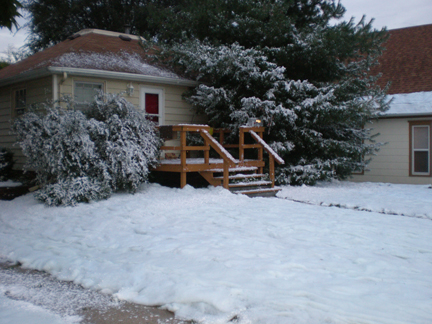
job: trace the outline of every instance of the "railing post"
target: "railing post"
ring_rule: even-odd
[[[223,170],[223,186],[225,189],[229,189],[229,165],[224,159]]]
[[[186,186],[187,182],[187,177],[186,179],[187,173],[185,172],[186,164],[186,131],[185,131],[182,129],[180,133],[181,139],[180,137],[180,141],[181,153],[180,154],[182,171],[181,172],[180,187],[182,188]]]
[[[239,134],[239,159],[240,163],[243,163],[244,161],[244,146],[243,148],[244,142],[244,130],[241,128],[240,127]]]
[[[205,152],[204,150],[204,163],[208,165],[209,164],[210,154],[210,150],[206,150]],[[205,146],[210,147],[210,145],[207,139],[204,139],[205,145]]]
[[[275,173],[274,162],[274,158],[270,153],[269,156],[269,176],[272,183],[271,186],[273,189],[275,185]]]

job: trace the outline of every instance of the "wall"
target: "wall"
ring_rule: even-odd
[[[12,104],[14,97],[14,91],[20,89],[26,88],[26,101],[27,105],[45,101],[48,99],[52,99],[52,77],[48,77],[32,81],[23,82],[10,86],[0,88],[0,147],[10,148],[14,154],[15,163],[14,168],[17,169],[21,169],[24,163],[24,157],[19,147],[13,144],[15,143],[15,136],[11,135],[10,132],[11,121],[15,118],[12,109]]]
[[[139,108],[140,102],[140,89],[142,86],[154,88],[162,89],[165,97],[165,124],[196,123],[205,123],[206,120],[204,116],[197,116],[190,105],[182,99],[182,94],[189,89],[183,86],[179,86],[156,84],[141,82],[133,82],[134,92],[132,96],[124,95],[124,97],[136,107]],[[121,93],[126,91],[127,86],[130,82],[124,80],[102,79],[83,77],[68,76],[66,80],[62,81],[62,77],[59,77],[59,95],[73,95],[73,85],[74,81],[99,82],[104,82],[105,91],[109,93]]]
[[[376,156],[372,156],[372,160],[363,175],[354,175],[351,181],[360,182],[382,182],[406,184],[432,184],[432,177],[419,177],[409,176],[409,160],[410,156],[409,147],[409,121],[422,119],[416,118],[389,118],[376,121],[371,125],[365,127],[373,127],[373,133],[381,133],[375,138],[376,142],[386,142],[387,144],[383,146]]]

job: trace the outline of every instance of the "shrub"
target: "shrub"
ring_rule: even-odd
[[[134,192],[140,184],[147,181],[149,168],[157,163],[161,141],[155,132],[154,125],[149,121],[128,102],[118,94],[99,94],[87,112],[57,107],[49,103],[42,104],[25,114],[14,123],[13,128],[26,159],[25,169],[36,171],[38,181],[43,187],[36,197],[49,205],[73,205],[79,202],[86,202],[109,197],[113,191],[122,190]],[[73,102],[68,102],[68,108],[73,108]]]

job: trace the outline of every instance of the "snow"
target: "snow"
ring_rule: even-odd
[[[4,291],[0,288],[0,306],[1,324],[19,324],[23,323],[40,324],[66,324],[78,322],[76,318],[64,318],[41,307],[27,302],[11,299],[4,296]]]
[[[0,187],[17,187],[23,185],[21,184],[23,183],[10,180],[6,180],[8,181],[0,181]]]
[[[136,73],[153,76],[180,79],[181,77],[174,73],[164,69],[146,63],[142,57],[135,53],[129,53],[122,51],[124,52],[116,53],[76,52],[66,53],[50,61],[48,65],[52,66],[78,68],[96,69],[121,72]],[[40,64],[46,66],[47,65],[47,61]]]
[[[277,198],[252,198],[233,194],[221,187],[172,189],[152,184],[143,186],[135,195],[115,194],[108,200],[68,207],[48,207],[36,202],[32,193],[9,201],[0,201],[0,255],[11,261],[19,261],[27,268],[44,270],[63,280],[67,280],[121,299],[148,305],[160,305],[175,312],[177,317],[193,319],[199,323],[235,323],[245,324],[272,323],[276,324],[297,323],[303,324],[392,323],[418,324],[432,322],[432,241],[430,237],[432,222],[428,219],[305,204]],[[426,205],[423,201],[432,190],[424,186],[379,185],[346,184],[339,183],[319,186],[328,203],[335,194],[346,192],[339,200],[347,205],[352,196],[362,197],[368,189],[371,205],[387,209],[396,201],[395,211],[406,211],[413,215],[430,214],[430,197]],[[285,187],[282,193],[305,190],[309,187],[293,188]]]
[[[279,192],[278,197],[289,199],[322,206],[336,206],[351,209],[376,212],[380,213],[432,219],[432,208],[430,204],[432,200],[432,190],[431,185],[420,185],[377,183],[366,182],[358,183],[335,180],[331,182],[318,182],[316,186],[285,186],[281,192]]]
[[[429,114],[432,113],[432,92],[414,92],[416,93],[401,94],[397,94],[389,96],[394,99],[393,100],[390,105],[390,109],[383,114],[385,115],[411,114],[418,114],[425,113]]]

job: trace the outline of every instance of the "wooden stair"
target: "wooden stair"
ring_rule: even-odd
[[[250,197],[274,197],[280,189],[272,187],[272,182],[265,179],[269,177],[265,174],[257,173],[258,167],[240,167],[235,167],[229,168],[229,183],[228,188],[231,192],[239,194],[244,194]],[[223,180],[223,169],[211,169],[209,170],[199,172],[209,183],[215,186],[221,185]]]

